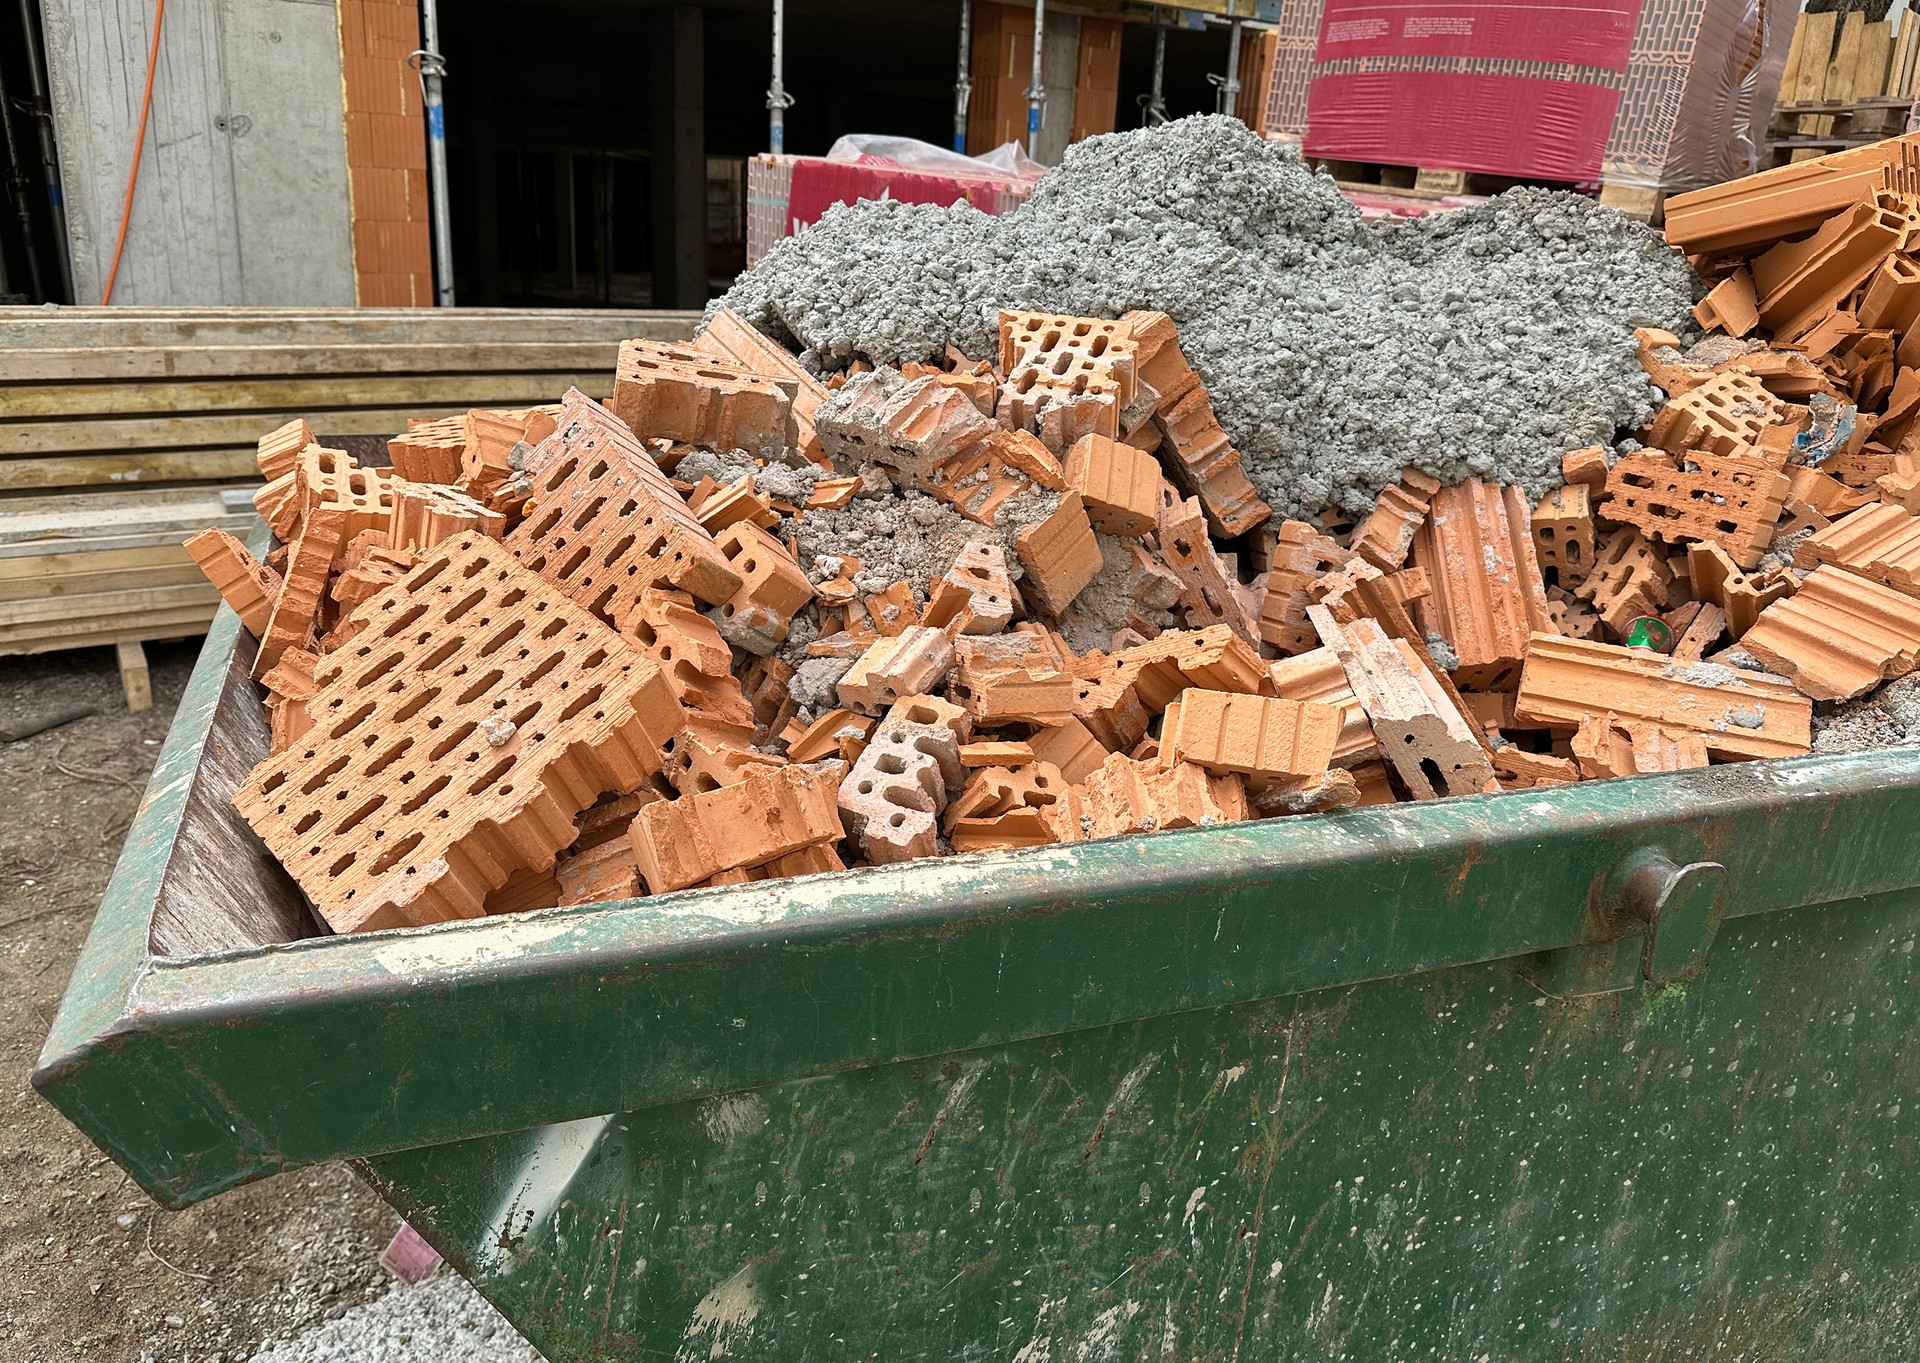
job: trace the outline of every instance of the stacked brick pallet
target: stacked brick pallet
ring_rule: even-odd
[[[1920,204],[1876,182],[1808,242],[1774,244],[1804,202],[1758,178],[1699,221],[1742,245],[1702,257],[1723,278],[1702,311],[1739,335],[1767,327],[1775,344],[1639,333],[1648,376],[1671,395],[1634,454],[1577,451],[1543,502],[1478,480],[1447,488],[1410,469],[1358,524],[1277,520],[1255,494],[1163,314],[1101,319],[1003,313],[999,354],[820,384],[783,351],[723,311],[693,349],[634,340],[622,346],[610,406],[570,390],[558,404],[422,422],[391,442],[392,470],[360,466],[294,421],[261,439],[259,507],[282,543],[263,561],[217,530],[196,538],[192,552],[256,638],[272,747],[235,802],[335,931],[368,930],[992,850],[1656,772],[1808,752],[1815,702],[1857,697],[1920,664],[1920,466],[1907,430],[1920,410],[1920,368],[1898,364],[1920,279],[1905,250]],[[807,518],[906,487],[947,504],[969,528],[929,587],[871,582],[851,553],[802,553]],[[1063,636],[1116,545],[1130,607],[1107,647],[1076,651]],[[755,479],[676,478],[705,450],[747,461],[771,490],[804,467],[806,496],[785,501]],[[798,703],[796,667],[830,664],[830,701]]]

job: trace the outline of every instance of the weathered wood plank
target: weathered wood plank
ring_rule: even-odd
[[[218,602],[218,592],[204,578],[201,582],[153,587],[139,587],[118,591],[0,603],[0,631],[30,625],[73,620],[91,621],[107,615],[138,613],[161,614]]]
[[[257,474],[256,448],[250,444],[228,448],[112,454],[73,455],[44,458],[0,459],[0,492],[237,479]]]
[[[335,410],[319,415],[310,410],[263,409],[257,413],[217,414],[202,416],[170,415],[119,419],[34,421],[0,424],[0,458],[90,452],[113,454],[131,449],[158,449],[256,445],[260,435],[296,417],[307,417],[317,430],[345,434],[391,435],[405,430],[408,418],[458,415],[473,407],[524,406],[557,401],[564,390],[543,377],[520,382],[509,376],[480,400],[464,400],[451,404],[408,404],[403,407]],[[582,392],[604,399],[612,389],[612,374],[578,376]]]
[[[701,317],[691,310],[366,309],[178,308],[165,309],[74,307],[51,311],[27,307],[0,307],[0,350],[89,347],[363,344],[393,342],[452,344],[502,342],[583,342],[642,338],[667,341],[690,340]]]
[[[219,606],[217,600],[209,604],[164,613],[142,612],[76,619],[47,626],[0,627],[0,655],[27,654],[73,648],[110,645],[126,640],[152,641],[187,637],[205,632]]]
[[[612,368],[617,358],[618,338],[573,341],[399,342],[311,345],[209,345],[37,348],[0,351],[0,383],[56,383],[320,375],[533,373]]]
[[[11,423],[42,418],[85,417],[91,420],[149,414],[188,415],[245,412],[260,410],[298,412],[317,425],[326,424],[319,414],[347,408],[400,408],[414,405],[470,407],[497,405],[496,396],[505,391],[542,396],[537,400],[558,401],[568,387],[609,389],[612,382],[615,352],[609,348],[606,365],[559,372],[348,375],[278,378],[228,378],[163,382],[0,385],[0,448],[4,448]]]

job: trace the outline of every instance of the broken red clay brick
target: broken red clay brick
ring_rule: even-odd
[[[711,606],[725,603],[740,590],[743,580],[628,429],[603,406],[570,389],[558,428],[528,462],[534,509],[506,538],[506,545],[521,561],[619,630],[631,628],[642,592],[657,585],[679,587]]]
[[[1043,519],[1021,528],[1015,536],[1015,550],[1026,572],[1026,589],[1042,610],[1057,616],[1091,583],[1102,567],[1101,552],[1079,493],[1070,491],[1063,493],[1055,510]]]
[[[183,546],[225,602],[239,617],[243,626],[258,639],[265,634],[274,603],[282,589],[282,578],[256,559],[241,542],[225,531],[210,527],[189,537]]]
[[[838,683],[837,692],[842,705],[862,713],[881,714],[906,697],[933,691],[943,683],[954,662],[954,644],[942,630],[914,624],[898,634],[876,640],[854,662]]]
[[[774,459],[795,443],[797,434],[789,391],[778,382],[698,350],[636,339],[620,343],[611,410],[636,437],[668,439],[720,450],[742,449],[763,458]]]
[[[643,806],[631,826],[632,845],[639,873],[650,893],[660,894],[702,883],[724,872],[750,869],[788,855],[835,842],[843,835],[836,798],[844,768],[840,762],[752,769],[734,784]]]
[[[960,790],[965,777],[958,750],[964,735],[947,722],[940,708],[917,696],[893,704],[841,785],[838,798],[842,824],[868,861],[880,866],[934,855],[938,850],[938,822],[951,796]]]
[[[814,597],[813,587],[784,544],[758,526],[741,520],[720,531],[715,542],[720,553],[741,580],[741,587],[721,605],[720,633],[735,646],[755,655],[770,654],[789,637],[793,617]]]
[[[1250,787],[1306,780],[1324,775],[1333,757],[1341,728],[1342,712],[1333,705],[1188,688],[1167,708],[1158,751],[1163,764],[1187,760],[1216,773],[1236,773],[1246,778]]]
[[[1100,435],[1088,434],[1076,441],[1066,455],[1064,475],[1068,487],[1080,494],[1094,528],[1109,535],[1136,537],[1150,533],[1156,527],[1162,477],[1159,465],[1149,454]]]
[[[1351,551],[1385,572],[1393,572],[1404,564],[1413,544],[1416,533],[1429,512],[1434,496],[1440,489],[1439,481],[1412,467],[1402,468],[1400,481],[1383,490],[1371,511],[1355,530],[1351,543]]]
[[[489,895],[520,869],[544,870],[576,836],[573,819],[604,791],[633,790],[660,764],[660,744],[679,726],[680,708],[653,664],[514,560],[493,540],[470,533],[441,544],[403,581],[360,608],[369,621],[351,644],[321,660],[309,708],[314,726],[301,742],[257,767],[235,796],[236,805],[336,931],[349,932],[477,916]]]

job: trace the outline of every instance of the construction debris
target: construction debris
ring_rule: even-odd
[[[994,275],[962,252],[939,307],[901,301],[889,332],[853,303],[792,314],[762,278],[751,318],[720,309],[697,346],[623,345],[610,407],[571,390],[552,406],[414,424],[392,442],[393,470],[363,467],[294,421],[261,440],[262,507],[282,544],[263,560],[216,530],[189,549],[255,636],[272,750],[235,802],[333,928],[344,932],[1127,834],[1642,775],[1920,737],[1920,707],[1904,681],[1920,658],[1920,339],[1920,206],[1890,173],[1787,243],[1739,220],[1743,198],[1718,192],[1709,302],[1700,318],[1740,332],[1684,344],[1668,321],[1674,267],[1596,211],[1518,194],[1477,218],[1380,241],[1362,235],[1299,168],[1200,119],[1155,136],[1096,139],[1045,183],[995,249],[1039,250],[1031,231],[1071,205],[1139,186],[1124,157],[1182,147],[1239,159],[1241,178],[1157,209],[1175,255],[1224,230],[1236,194],[1252,259],[1307,243],[1441,273],[1456,246],[1488,274],[1475,299],[1514,284],[1518,214],[1565,255],[1558,355],[1585,375],[1607,370],[1584,345],[1633,359],[1638,376],[1604,401],[1578,383],[1512,387],[1533,411],[1435,457],[1373,427],[1365,458],[1323,432],[1312,465],[1273,479],[1274,441],[1314,430],[1312,410],[1249,422],[1243,384],[1301,337],[1270,328],[1235,361],[1223,338],[1246,333],[1235,289],[1275,299],[1274,279],[1236,280],[1173,309],[1095,317],[1049,311],[1136,255],[1166,274],[1168,251],[1142,251],[1138,216],[1101,209],[1113,238],[1044,298],[1005,283],[987,336],[967,309]],[[779,249],[781,289],[849,223],[901,216],[955,234],[966,216],[893,205],[843,212]],[[1540,337],[1517,322],[1476,342],[1510,370]],[[1331,299],[1336,282],[1295,267],[1289,289]],[[1403,330],[1428,313],[1389,287]],[[1521,429],[1533,434],[1525,460],[1495,453]],[[873,236],[863,271],[902,247]],[[1782,211],[1770,191],[1754,196],[1756,219]],[[1603,288],[1587,272],[1635,261]],[[1364,335],[1323,318],[1317,337]]]

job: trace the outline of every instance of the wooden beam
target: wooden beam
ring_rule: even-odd
[[[474,343],[408,342],[314,345],[203,345],[0,349],[0,383],[53,383],[260,377],[288,378],[310,375],[557,373],[613,367],[617,358],[618,339],[592,339],[570,342],[549,341]]]
[[[149,414],[186,415],[264,411],[302,413],[317,430],[326,424],[324,414],[344,408],[477,407],[558,402],[568,387],[610,389],[616,350],[608,350],[605,366],[562,372],[339,375],[282,378],[246,377],[151,382],[42,384],[0,388],[0,453],[8,452],[14,422],[47,417],[113,418]],[[280,423],[269,422],[260,427],[260,434]]]

